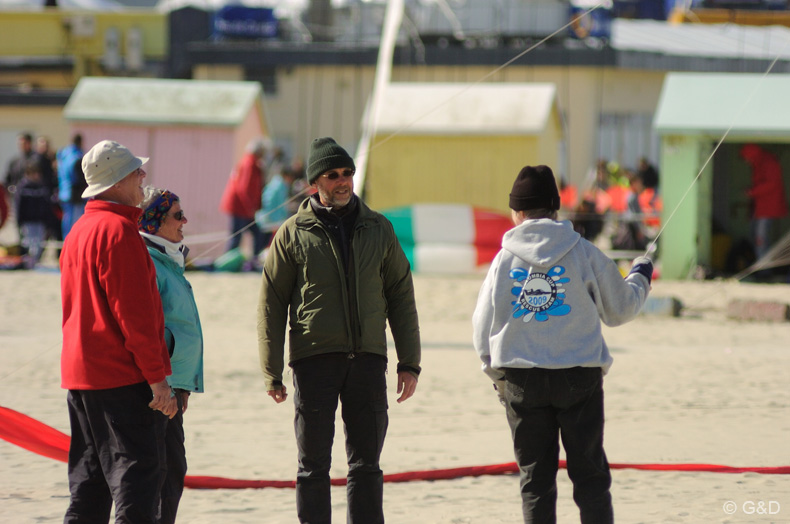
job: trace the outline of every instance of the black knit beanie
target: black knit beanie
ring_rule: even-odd
[[[525,166],[519,173],[514,183],[510,194],[509,207],[515,211],[522,211],[534,209],[560,210],[560,197],[555,178],[551,169],[543,164],[538,166]]]
[[[320,175],[329,170],[340,168],[347,168],[355,170],[355,165],[353,160],[349,154],[330,137],[319,138],[314,139],[311,145],[306,172],[308,183],[312,184]]]

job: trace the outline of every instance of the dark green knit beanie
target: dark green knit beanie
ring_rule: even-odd
[[[320,175],[329,170],[340,168],[347,168],[355,170],[355,165],[353,160],[349,154],[330,137],[319,138],[314,139],[311,145],[306,172],[308,182],[312,184]]]

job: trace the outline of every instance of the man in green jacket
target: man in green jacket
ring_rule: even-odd
[[[264,264],[258,314],[258,334],[260,358],[268,394],[279,404],[287,398],[287,388],[283,383],[285,327],[289,325],[289,361],[293,376],[298,467],[296,493],[298,517],[301,523],[322,524],[331,522],[330,483],[329,475],[336,408],[341,399],[349,470],[347,489],[349,524],[383,524],[383,474],[378,464],[388,423],[386,387],[387,354],[386,325],[388,321],[396,347],[399,403],[413,396],[417,385],[421,353],[418,322],[410,267],[388,219],[370,209],[353,193],[354,160],[331,137],[313,140],[308,160],[307,180],[317,191],[278,229]]]

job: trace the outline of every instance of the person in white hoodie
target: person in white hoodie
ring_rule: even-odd
[[[515,227],[503,235],[502,248],[494,259],[480,291],[473,317],[475,348],[483,363],[482,370],[491,378],[506,410],[519,471],[524,522],[556,523],[557,478],[560,435],[566,452],[568,473],[574,487],[573,498],[580,510],[581,523],[613,523],[613,510],[610,492],[611,476],[603,445],[604,411],[602,381],[613,361],[602,335],[601,322],[615,327],[636,317],[649,293],[653,267],[649,258],[637,257],[628,276],[623,279],[615,262],[574,231],[570,221],[557,221],[560,198],[553,172],[548,166],[524,166],[515,180],[509,202]]]

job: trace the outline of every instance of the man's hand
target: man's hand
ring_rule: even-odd
[[[401,394],[397,400],[398,404],[412,397],[416,390],[418,379],[411,373],[406,371],[398,372],[398,382],[397,393]]]
[[[507,406],[504,394],[506,382],[504,378],[499,380],[494,381],[493,385],[498,397],[499,402],[504,406]]]
[[[158,410],[170,418],[174,417],[178,410],[178,405],[175,396],[171,396],[171,389],[166,380],[150,385],[153,395],[153,400],[149,403],[149,407],[154,410]]]
[[[282,385],[280,389],[269,390],[267,393],[276,403],[281,403],[285,401],[287,397],[287,389],[285,385]]]
[[[178,412],[179,408],[177,399],[175,395],[169,399],[168,405],[164,408],[159,410],[164,414],[171,420]]]

